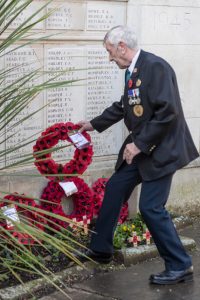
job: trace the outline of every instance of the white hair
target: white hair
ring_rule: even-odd
[[[130,28],[126,26],[120,25],[112,28],[108,31],[104,38],[103,43],[104,45],[107,41],[110,42],[112,45],[117,46],[118,46],[119,42],[123,42],[131,49],[136,49],[138,45],[137,40],[137,38],[135,32]]]

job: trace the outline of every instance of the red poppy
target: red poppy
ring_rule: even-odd
[[[105,191],[106,184],[109,179],[110,178],[99,178],[94,182],[92,186],[94,203],[94,210],[93,212],[95,216],[98,216],[102,203]],[[128,215],[128,203],[126,202],[122,207],[118,221],[118,223],[122,224],[127,219]]]
[[[91,144],[86,148],[82,149],[75,149],[74,155],[72,159],[64,165],[56,163],[51,157],[52,153],[43,154],[39,151],[50,149],[58,144],[59,140],[71,142],[70,141],[68,133],[73,130],[78,130],[80,127],[77,125],[70,122],[66,123],[58,123],[46,129],[41,135],[38,139],[33,147],[33,155],[35,158],[35,165],[41,174],[45,174],[48,179],[53,180],[59,180],[59,175],[54,177],[47,175],[49,174],[82,174],[87,168],[92,161],[93,152],[93,148]],[[91,141],[91,137],[87,132],[83,132],[84,137],[90,141]]]
[[[132,88],[133,84],[133,80],[131,79],[129,79],[128,82],[128,87],[131,88]]]
[[[0,204],[0,208],[7,206],[11,203],[6,201],[7,200],[12,201],[14,205],[20,220],[20,222],[23,222],[29,225],[29,226],[33,226],[40,230],[44,231],[44,227],[47,222],[46,221],[43,214],[34,210],[32,210],[32,207],[39,208],[41,207],[36,203],[34,199],[29,198],[24,195],[20,195],[16,193],[12,194],[14,195],[8,195],[4,197],[5,201],[1,202]],[[18,239],[19,243],[24,244],[33,244],[37,241],[32,237],[27,234],[22,232],[20,232],[16,229],[14,225],[12,226],[8,226],[5,219],[0,225],[1,226],[5,227],[6,229],[10,231],[13,236],[14,237]]]
[[[84,180],[77,177],[69,177],[64,180],[66,182],[73,181],[76,186],[78,191],[69,197],[73,200],[74,209],[73,207],[73,212],[67,215],[63,210],[62,205],[62,199],[65,195],[64,190],[60,186],[58,182],[50,181],[42,192],[41,199],[49,200],[47,201],[41,201],[41,208],[47,211],[50,211],[57,215],[63,216],[71,219],[76,218],[77,221],[82,221],[84,215],[87,215],[91,220],[93,216],[93,192],[89,187],[84,181]],[[55,228],[57,231],[61,227],[68,227],[69,223],[67,221],[60,220],[56,218],[51,217],[47,217],[49,220],[49,226]]]

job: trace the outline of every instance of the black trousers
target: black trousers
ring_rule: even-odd
[[[97,220],[95,232],[92,236],[90,248],[95,251],[107,253],[113,253],[113,237],[122,205],[128,200],[134,188],[140,183],[142,183],[139,204],[139,210],[152,236],[160,255],[164,260],[166,270],[182,270],[190,267],[192,263],[190,257],[186,252],[177,234],[176,230],[169,214],[165,208],[165,205],[169,195],[173,174],[171,174],[153,181],[143,181],[139,173],[137,166],[137,162],[129,165],[124,162],[120,169],[115,172],[107,183],[103,203]]]

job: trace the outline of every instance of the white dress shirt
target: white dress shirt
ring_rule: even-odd
[[[131,75],[135,67],[135,65],[140,54],[141,50],[142,49],[139,49],[136,54],[133,58],[133,59],[129,67],[128,68],[128,69],[130,72]]]

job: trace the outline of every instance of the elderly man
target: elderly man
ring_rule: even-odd
[[[107,183],[103,204],[96,225],[96,233],[92,235],[90,249],[86,252],[87,256],[100,263],[107,263],[111,261],[113,252],[113,236],[122,205],[129,197],[136,186],[141,183],[141,192],[139,202],[139,208],[142,216],[151,233],[160,255],[165,263],[165,270],[161,273],[150,275],[150,283],[161,284],[171,284],[193,280],[193,269],[191,259],[185,250],[178,236],[169,214],[165,208],[166,203],[170,190],[173,174],[199,156],[192,139],[184,118],[175,74],[171,66],[163,59],[153,54],[144,51],[138,48],[136,36],[133,30],[125,26],[118,26],[111,29],[104,38],[104,45],[109,55],[109,60],[116,63],[120,69],[126,69],[124,94],[119,102],[115,102],[100,115],[90,121],[80,121],[81,131],[97,130],[101,132],[122,119],[130,133],[121,148],[116,165],[115,172]]]

